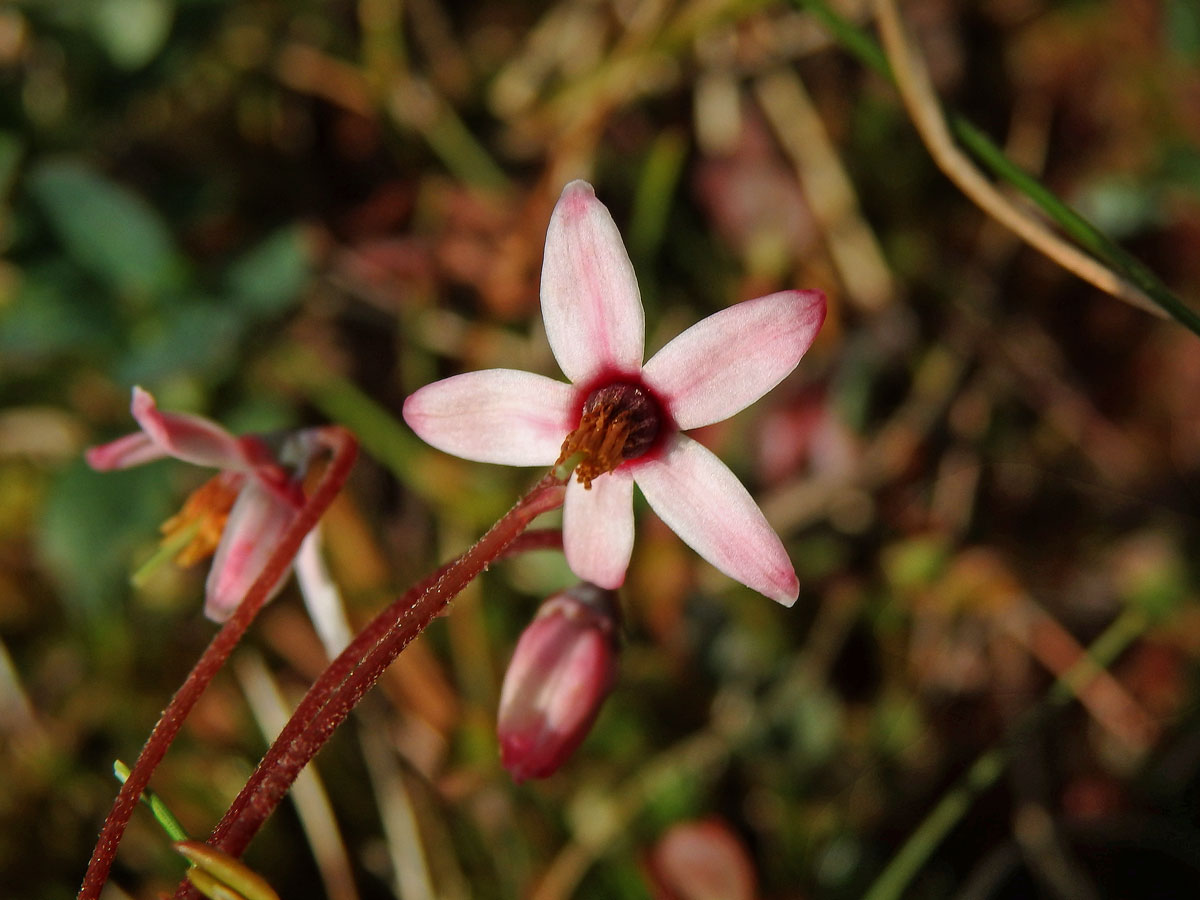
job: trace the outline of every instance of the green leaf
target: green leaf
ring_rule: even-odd
[[[949,560],[949,553],[944,541],[936,536],[922,536],[899,541],[885,548],[881,561],[885,576],[892,589],[904,593],[910,593],[925,587],[941,576]]]
[[[101,0],[94,5],[92,12],[92,33],[116,65],[127,70],[135,70],[141,68],[153,59],[163,47],[169,34],[174,12],[173,4],[167,0]]]
[[[13,366],[32,365],[60,355],[78,356],[81,352],[114,350],[119,339],[119,326],[108,298],[95,296],[78,270],[61,261],[30,267],[23,273],[15,296],[10,303],[0,308],[0,370]]]
[[[1200,10],[1194,0],[1167,0],[1163,14],[1163,33],[1169,46],[1177,53],[1192,62],[1200,61]]]
[[[140,298],[158,295],[180,285],[184,269],[184,263],[165,224],[143,199],[82,163],[68,159],[42,163],[34,169],[29,178],[30,192],[47,217],[52,228],[74,261],[119,294]]]
[[[142,793],[140,798],[150,809],[162,828],[173,841],[188,841],[188,835],[177,818],[162,799],[149,789],[145,789]],[[122,785],[127,781],[131,773],[127,765],[120,760],[115,760],[113,766],[114,774]]]
[[[60,472],[52,482],[38,531],[38,550],[45,564],[45,571],[51,572],[61,585],[63,599],[68,611],[85,622],[102,618],[125,591],[134,548],[154,538],[159,523],[170,514],[169,467],[158,465],[107,473],[94,472],[80,459]]]
[[[949,114],[947,123],[954,137],[985,167],[1023,193],[1036,204],[1084,250],[1137,286],[1166,313],[1195,334],[1200,335],[1200,314],[1182,301],[1147,267],[1106,236],[1031,175],[1010,161],[1003,151],[985,133],[961,116]],[[794,4],[809,11],[824,24],[839,41],[865,64],[890,81],[893,77],[887,57],[867,32],[840,16],[823,0],[793,0]]]
[[[1200,150],[1189,144],[1182,143],[1167,146],[1164,150],[1159,177],[1166,186],[1181,188],[1194,196],[1200,196]]]
[[[276,231],[255,248],[233,264],[228,274],[229,290],[235,303],[251,315],[264,317],[278,314],[294,303],[308,282],[313,262],[311,244],[303,227],[294,225]]]
[[[11,131],[0,131],[0,199],[6,198],[15,180],[18,168],[24,149],[24,142],[19,134]]]
[[[225,376],[234,363],[243,323],[234,310],[208,301],[187,299],[167,307],[163,318],[152,333],[142,335],[131,354],[121,362],[116,373],[116,381],[129,384],[161,382],[175,375],[204,373],[209,384]]]

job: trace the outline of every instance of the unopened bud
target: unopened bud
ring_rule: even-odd
[[[585,738],[616,678],[618,612],[615,593],[585,582],[547,598],[519,640],[503,682],[497,727],[502,763],[518,783],[529,778],[542,778],[553,774]]]

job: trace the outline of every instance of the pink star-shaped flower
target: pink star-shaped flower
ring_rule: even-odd
[[[633,268],[613,220],[588,183],[576,180],[565,187],[549,223],[541,279],[541,309],[552,352],[570,384],[528,372],[504,369],[466,373],[428,385],[406,399],[403,418],[421,438],[438,449],[470,460],[511,465],[549,466],[568,457],[583,458],[566,493],[563,518],[563,550],[575,575],[611,590],[622,585],[633,547],[632,490],[636,482],[654,511],[692,548],[725,574],[788,606],[798,597],[798,581],[784,547],[743,485],[715,455],[682,432],[723,420],[752,404],[790,373],[813,342],[826,314],[825,297],[818,291],[785,291],[734,305],[699,322],[675,338],[644,364],[644,313]]]
[[[168,535],[178,528],[196,527],[198,534],[180,555],[183,561],[194,561],[216,552],[206,585],[205,615],[214,621],[225,622],[265,567],[277,539],[288,526],[305,500],[300,485],[274,457],[264,440],[252,435],[235,437],[213,421],[197,416],[159,411],[151,393],[134,386],[130,411],[142,430],[88,450],[85,458],[91,467],[99,471],[122,469],[169,457],[222,471],[193,495],[181,513],[163,526]],[[282,576],[272,594],[284,584]]]

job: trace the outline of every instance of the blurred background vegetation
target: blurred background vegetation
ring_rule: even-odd
[[[1019,244],[958,194],[931,164],[890,84],[864,69],[802,8],[753,0],[579,0],[455,3],[432,0],[33,0],[0,7],[0,833],[0,882],[9,898],[73,896],[116,786],[111,761],[134,758],[157,715],[215,629],[199,615],[204,571],[163,569],[135,588],[128,576],[154,552],[158,528],[204,475],[174,463],[97,476],[81,464],[82,448],[130,430],[129,387],[153,389],[163,407],[207,413],[239,432],[339,421],[359,434],[367,452],[323,529],[332,570],[357,622],[478,535],[535,476],[449,458],[419,444],[397,417],[404,395],[438,376],[495,365],[557,374],[538,320],[537,275],[548,212],[567,179],[589,177],[624,232],[646,296],[650,352],[690,323],[733,302],[789,286],[825,289],[831,318],[797,374],[750,411],[700,434],[744,479],[784,538],[803,581],[799,604],[786,611],[714,573],[643,507],[628,586],[621,680],[588,741],[558,776],[517,788],[499,767],[493,729],[498,681],[516,636],[543,597],[570,580],[559,556],[540,552],[493,568],[413,647],[316,763],[333,807],[312,836],[285,804],[247,856],[286,898],[860,897],[980,754],[1004,763],[922,855],[908,897],[1191,897],[1200,871],[1200,612],[1195,604],[1200,543],[1200,344],[1192,333],[1106,298]],[[1200,15],[1190,0],[913,0],[902,7],[944,98],[1194,303],[1200,295]],[[265,612],[188,723],[153,784],[193,835],[205,836],[260,756],[271,687],[294,700],[324,659],[293,587]],[[143,810],[121,848],[109,897],[153,898],[180,878],[182,862]],[[1030,724],[1025,715],[1113,621],[1126,623],[1122,651],[1084,698]],[[708,894],[695,866],[671,863],[679,849],[728,860],[739,894]],[[837,9],[868,26],[868,11],[851,2]]]

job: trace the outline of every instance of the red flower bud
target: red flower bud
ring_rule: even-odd
[[[562,765],[587,734],[616,678],[616,637],[618,617],[615,593],[585,582],[547,598],[518,641],[502,686],[497,729],[503,765],[517,782],[550,776]]]

